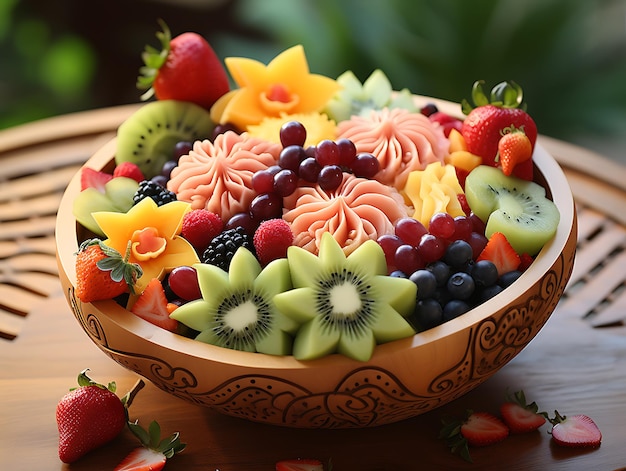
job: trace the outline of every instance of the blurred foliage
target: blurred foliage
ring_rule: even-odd
[[[535,118],[542,133],[575,141],[591,135],[619,138],[626,130],[626,4],[623,0],[394,0],[376,1],[342,0],[293,1],[270,0],[244,0],[239,3],[239,18],[249,26],[263,31],[282,48],[298,43],[304,44],[311,67],[317,72],[335,76],[350,68],[363,81],[376,66],[383,69],[396,89],[407,87],[415,93],[456,101],[469,97],[473,81],[483,78],[489,86],[507,79],[515,80],[523,87],[529,111]]]
[[[144,44],[155,44],[156,19],[163,16],[175,34],[194,29],[208,38],[220,56],[248,56],[266,62],[288,46],[303,43],[312,71],[336,77],[349,68],[363,81],[376,68],[383,69],[396,89],[408,88],[415,93],[456,101],[469,97],[473,81],[483,78],[489,86],[511,78],[523,86],[528,107],[542,133],[578,142],[588,137],[620,139],[626,128],[626,0],[232,0],[228,1],[200,0],[186,2],[138,0],[59,0],[61,4],[39,2],[39,8],[25,9],[24,1],[34,4],[35,0],[1,0],[0,11],[0,128],[49,115],[139,100],[133,85]],[[116,32],[98,46],[95,39],[96,25],[83,24],[86,8],[97,8],[106,32]],[[73,15],[78,21],[76,28],[40,13],[43,6],[63,11],[62,20]]]

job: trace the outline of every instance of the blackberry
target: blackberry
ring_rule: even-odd
[[[145,198],[149,197],[154,200],[157,205],[161,206],[167,203],[177,200],[176,194],[168,190],[155,181],[149,180],[145,180],[140,183],[138,188],[133,196],[133,201],[135,205]]]
[[[243,246],[252,252],[255,252],[251,238],[246,232],[243,227],[239,226],[234,228],[225,230],[212,239],[202,256],[202,262],[217,266],[223,270],[228,271],[232,259],[238,248]]]

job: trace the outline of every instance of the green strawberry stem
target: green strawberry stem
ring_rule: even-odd
[[[463,113],[467,115],[475,108],[487,105],[491,105],[503,108],[519,108],[525,110],[527,105],[523,101],[523,91],[520,85],[513,81],[508,81],[500,82],[492,88],[488,97],[482,86],[486,83],[482,79],[474,83],[472,89],[472,100],[474,104],[470,104],[468,100],[463,99],[461,103]]]
[[[141,54],[145,65],[140,68],[140,76],[138,77],[136,86],[140,90],[146,90],[140,97],[143,102],[149,99],[154,95],[154,90],[152,86],[159,70],[165,63],[170,52],[171,33],[167,25],[162,19],[158,19],[159,24],[163,30],[162,32],[157,32],[156,36],[160,41],[162,49],[159,50],[149,45],[146,46],[145,51]]]
[[[130,420],[127,424],[132,433],[139,439],[143,446],[154,451],[163,453],[164,456],[169,459],[176,454],[181,452],[185,449],[186,444],[181,442],[179,431],[161,440],[161,429],[159,423],[153,420],[149,425],[148,430],[141,427],[137,421],[131,422]]]

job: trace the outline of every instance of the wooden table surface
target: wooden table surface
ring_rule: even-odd
[[[566,172],[576,199],[579,219],[579,248],[572,278],[564,297],[544,328],[525,350],[478,388],[450,404],[410,420],[371,429],[353,430],[298,430],[253,423],[225,416],[181,401],[147,383],[130,408],[130,415],[145,424],[156,418],[166,434],[178,430],[189,447],[166,465],[168,470],[272,471],[277,460],[294,457],[314,457],[332,461],[334,471],[372,471],[497,469],[520,470],[626,470],[626,268],[626,168],[583,149],[543,136],[539,141],[559,160]],[[91,153],[114,136],[116,127],[136,108],[136,104],[44,120],[0,132],[0,352],[0,470],[111,470],[137,443],[127,430],[110,444],[90,454],[71,466],[63,465],[57,456],[56,403],[75,383],[78,372],[90,367],[92,378],[101,382],[116,381],[121,395],[135,383],[137,376],[106,357],[83,333],[62,296],[56,269],[53,234],[55,213],[65,185]],[[460,415],[467,409],[495,411],[507,392],[521,389],[544,410],[566,414],[585,413],[594,419],[604,435],[601,447],[594,450],[569,450],[553,446],[546,424],[538,433],[512,436],[498,445],[472,450],[473,465],[451,454],[437,436],[443,414]]]

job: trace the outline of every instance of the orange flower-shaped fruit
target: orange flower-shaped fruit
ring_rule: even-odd
[[[175,201],[159,206],[150,198],[145,198],[130,209],[127,213],[109,212],[97,212],[92,215],[107,238],[104,243],[124,255],[130,245],[129,263],[138,263],[142,267],[143,274],[137,281],[135,289],[137,294],[141,293],[149,281],[154,278],[162,278],[165,272],[175,267],[185,265],[191,265],[200,261],[192,245],[179,235],[182,227],[183,216],[190,210],[189,202]]]
[[[220,123],[231,123],[245,131],[248,125],[258,124],[266,117],[279,117],[283,114],[293,114],[320,111],[334,94],[340,89],[340,85],[332,78],[310,73],[303,47],[299,45],[286,50],[274,58],[267,66],[253,59],[233,57],[225,59],[225,63],[233,79],[239,87],[220,98],[211,109],[211,114],[214,121]]]

